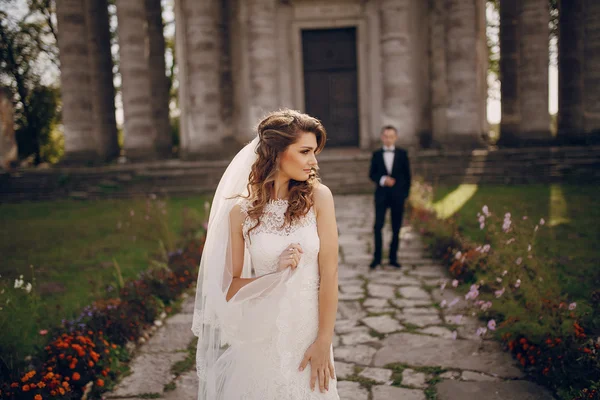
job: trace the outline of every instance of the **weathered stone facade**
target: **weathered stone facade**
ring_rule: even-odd
[[[380,127],[386,123],[399,127],[399,145],[410,147],[418,146],[423,135],[446,145],[474,145],[486,128],[486,88],[487,51],[485,47],[485,2],[481,0],[432,2],[434,7],[426,2],[410,0],[355,1],[284,1],[268,0],[209,2],[192,6],[203,10],[202,22],[190,8],[193,3],[188,0],[176,0],[178,32],[178,59],[185,67],[180,69],[182,117],[182,151],[187,155],[213,153],[230,142],[247,142],[260,118],[273,109],[287,107],[306,111],[307,98],[304,77],[302,31],[332,29],[352,27],[356,29],[357,85],[359,133],[359,148],[367,149],[377,145]],[[221,91],[219,71],[231,69],[232,92]],[[231,119],[225,121],[218,103],[232,105]],[[219,35],[219,26],[228,26],[228,35]],[[196,57],[201,57],[202,63],[194,68]],[[200,93],[205,93],[199,101],[192,100]],[[192,40],[205,45],[190,46]],[[194,77],[195,69],[203,76]],[[191,33],[190,26],[198,27]]]
[[[408,148],[434,147],[471,149],[482,145],[481,137],[488,131],[486,114],[488,52],[486,40],[486,0],[174,0],[180,120],[180,158],[226,158],[252,138],[256,124],[267,113],[282,106],[296,109],[321,117],[329,133],[329,148],[340,146],[368,150],[378,145],[381,126],[391,123],[399,129],[399,145]],[[168,96],[164,70],[164,41],[159,0],[116,0],[124,113],[125,155],[131,159],[153,159],[169,156]],[[109,121],[111,93],[102,86],[112,75],[108,58],[95,55],[103,48],[93,42],[102,32],[88,18],[100,18],[103,30],[107,16],[85,2],[63,1],[58,8],[59,35],[67,158],[112,157],[115,143],[114,122]],[[502,104],[501,143],[505,145],[527,145],[551,140],[548,107],[548,32],[549,10],[547,0],[500,0],[500,65]],[[599,8],[593,0],[584,0],[579,7],[561,4],[560,97],[559,133],[564,137],[587,136],[600,128],[600,80],[597,73]]]

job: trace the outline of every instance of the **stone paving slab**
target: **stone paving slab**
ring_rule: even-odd
[[[507,378],[522,377],[523,374],[511,357],[501,349],[499,344],[495,342],[485,342],[484,348],[480,348],[481,342],[466,340],[453,340],[408,333],[398,333],[389,336],[382,341],[383,347],[377,351],[372,364],[379,367],[394,363],[401,363],[416,366],[437,366],[448,368],[468,369]]]
[[[356,345],[354,346],[338,346],[338,348],[334,350],[334,358],[339,360],[356,364],[368,366],[371,365],[372,360],[377,350],[375,348],[365,345]]]
[[[362,387],[358,382],[344,381],[339,381],[337,385],[338,393],[341,400],[368,400],[369,396],[368,390]]]
[[[163,398],[170,400],[197,400],[198,396],[198,378],[195,370],[186,373],[180,376],[175,382],[176,386],[175,390],[166,392]]]
[[[182,351],[186,349],[190,342],[194,337],[194,335],[190,328],[192,324],[193,314],[179,314],[167,319],[163,328],[157,331],[155,335],[150,339],[144,349],[147,352],[166,352]]]
[[[453,400],[476,399],[476,398],[488,400],[507,400],[511,399],[518,400],[553,400],[552,395],[544,388],[531,382],[519,380],[515,381],[493,382],[465,382],[446,380],[436,385],[437,393],[437,400]]]
[[[373,400],[427,400],[424,392],[420,390],[412,389],[401,388],[389,386],[374,386],[372,390],[373,396]]]
[[[186,358],[186,353],[179,352],[173,353],[142,353],[135,358],[130,366],[132,374],[126,377],[119,383],[114,391],[106,397],[135,397],[143,394],[162,393],[165,385],[173,380],[174,376],[170,371],[173,364]]]

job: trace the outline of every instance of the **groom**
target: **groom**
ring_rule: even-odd
[[[387,209],[391,209],[392,235],[389,257],[389,264],[397,269],[402,267],[397,261],[397,253],[399,245],[399,235],[403,217],[404,203],[408,195],[411,183],[410,167],[406,151],[394,146],[398,135],[395,127],[388,125],[381,129],[381,140],[384,147],[375,151],[372,156],[370,170],[370,179],[376,184],[375,197],[375,212],[374,235],[375,248],[373,259],[370,265],[371,271],[381,264],[382,252],[382,230]]]

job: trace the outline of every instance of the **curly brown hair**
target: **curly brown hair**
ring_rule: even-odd
[[[319,153],[324,147],[326,139],[326,130],[318,119],[297,111],[288,109],[283,109],[273,112],[263,119],[258,126],[259,143],[256,150],[258,157],[251,169],[247,188],[251,205],[248,209],[248,217],[258,222],[249,231],[254,229],[260,225],[260,218],[266,205],[272,200],[271,195],[274,188],[275,177],[277,172],[277,159],[290,145],[296,142],[302,133],[312,133],[316,136],[317,146],[315,153]],[[315,185],[319,181],[317,168],[314,168],[308,180],[304,181],[289,180],[288,207],[285,214],[284,225],[289,224],[307,214],[314,203],[312,195]]]

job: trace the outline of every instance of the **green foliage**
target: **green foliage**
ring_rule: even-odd
[[[24,292],[18,290],[11,306],[0,311],[0,353],[5,356],[5,343],[12,343],[17,360],[22,360],[45,342],[39,330],[50,330],[65,320],[77,318],[83,308],[99,298],[114,296],[119,292],[118,280],[115,276],[115,259],[119,266],[123,282],[132,279],[148,268],[152,261],[167,263],[172,273],[184,276],[184,280],[162,286],[158,305],[168,305],[172,294],[189,284],[188,264],[196,262],[181,254],[188,239],[199,239],[198,231],[191,234],[192,229],[204,230],[203,223],[205,197],[198,196],[182,199],[168,199],[165,212],[155,212],[151,218],[163,218],[165,224],[144,218],[147,207],[145,200],[66,201],[44,202],[0,206],[0,253],[4,257],[0,267],[0,285],[7,290],[0,298],[1,306],[14,282],[22,274],[26,282],[33,282],[31,265],[35,266],[36,277],[31,294],[26,297]],[[160,249],[159,239],[167,243],[172,234],[174,246]],[[128,213],[132,210],[143,218],[132,220]],[[32,303],[37,296],[43,298],[43,302],[36,302],[36,309]],[[144,231],[153,231],[154,235],[139,235]],[[138,225],[124,228],[125,221]],[[187,231],[185,238],[181,232],[184,225]],[[193,221],[186,221],[187,216],[193,214]],[[185,215],[183,209],[194,209]],[[121,220],[121,229],[116,229]]]
[[[25,15],[17,17],[17,12],[6,13],[0,10],[0,84],[6,86],[13,97],[15,113],[16,136],[20,158],[33,157],[36,164],[42,161],[55,161],[61,154],[61,142],[55,129],[59,116],[58,111],[59,89],[43,83],[43,75],[47,73],[47,64],[57,63],[56,29],[53,22],[54,4],[49,0],[31,0],[27,2],[28,11]],[[6,4],[15,6],[11,1]]]
[[[451,275],[471,288],[476,299],[473,304],[482,318],[497,323],[495,334],[504,340],[508,348],[527,372],[558,393],[570,393],[560,398],[570,399],[581,391],[595,389],[600,379],[600,344],[596,339],[600,334],[600,272],[597,263],[599,257],[598,248],[592,244],[600,235],[598,228],[600,219],[594,188],[585,186],[533,185],[517,187],[478,187],[475,195],[465,202],[461,210],[445,220],[436,219],[434,214],[436,200],[450,195],[450,187],[439,190],[437,195],[427,197],[427,201],[416,202],[419,211],[414,214],[413,223],[427,236],[435,254],[443,254]],[[431,201],[433,205],[421,209],[418,205]],[[433,190],[418,189],[415,193],[427,193]]]

